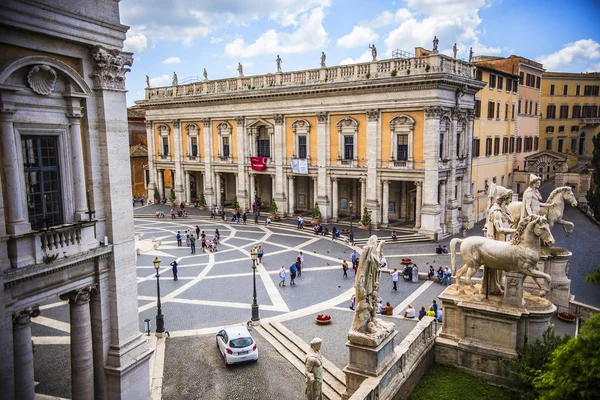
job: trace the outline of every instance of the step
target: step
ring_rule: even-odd
[[[282,325],[277,323],[267,323],[254,328],[282,355],[295,367],[303,374],[305,373],[305,366],[304,364],[307,352],[311,347]],[[323,380],[323,393],[325,397],[331,400],[341,400],[341,396],[345,391],[345,376],[342,371],[331,363],[330,361],[323,358],[323,365],[324,369]],[[291,339],[286,336],[290,335]]]

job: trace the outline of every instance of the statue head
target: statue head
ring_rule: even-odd
[[[317,337],[314,337],[310,343],[311,348],[316,351],[318,351],[320,348],[322,343],[322,339]]]
[[[530,186],[532,186],[536,184],[541,182],[541,178],[538,176],[534,174],[530,174],[529,185]]]
[[[513,195],[513,191],[510,189],[508,189],[508,190],[497,198],[497,203],[501,205],[505,205],[504,204],[508,205],[512,199]]]

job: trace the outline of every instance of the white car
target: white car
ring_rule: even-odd
[[[223,357],[226,366],[239,362],[254,361],[258,361],[258,351],[256,343],[245,326],[241,325],[220,330],[216,335],[216,340],[217,346]]]

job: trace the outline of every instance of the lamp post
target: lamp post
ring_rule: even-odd
[[[222,220],[225,220],[224,203],[224,188],[222,184],[221,187],[221,204]]]
[[[251,320],[254,326],[256,324],[260,321],[259,312],[259,307],[257,302],[256,287],[256,262],[258,253],[257,248],[253,248],[250,253],[251,259],[253,263],[252,270],[253,268],[253,292],[252,315]]]
[[[157,287],[157,304],[156,327],[156,333],[157,337],[162,337],[165,330],[164,327],[164,320],[161,308],[160,292],[159,273],[160,264],[161,260],[157,257],[153,261],[154,267],[156,271]]]
[[[349,201],[350,217],[350,232],[349,236],[350,242],[353,246],[354,242],[353,223],[353,201],[351,200]]]

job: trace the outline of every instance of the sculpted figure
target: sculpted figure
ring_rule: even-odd
[[[325,68],[326,66],[325,62],[326,58],[326,56],[324,52],[322,52],[321,59],[321,64],[320,64],[322,68]]]
[[[474,53],[472,47],[470,47],[469,54],[469,63],[473,62],[472,61],[473,55]]]
[[[239,61],[238,63],[238,67],[237,69],[239,73],[239,76],[241,77],[245,76],[243,74],[243,68],[241,63]]]
[[[356,344],[375,347],[381,343],[394,329],[394,324],[383,321],[377,318],[376,312],[379,299],[378,293],[380,274],[380,263],[383,245],[384,241],[377,243],[377,238],[374,234],[369,239],[361,255],[355,282],[356,296],[356,307],[351,329],[348,335],[349,341]]]
[[[538,190],[541,184],[541,178],[534,174],[530,175],[529,185],[528,189],[526,189],[523,195],[523,203],[521,215],[521,219],[531,215],[540,215],[540,207],[549,207],[551,204],[543,203],[541,194]]]
[[[510,202],[513,194],[512,190],[505,190],[505,192],[497,198],[495,202],[488,211],[486,222],[486,237],[503,242],[506,241],[506,234],[514,233],[515,229],[510,228],[506,226],[507,222],[511,219],[507,206]],[[485,272],[481,287],[481,294],[489,290],[489,294],[502,294],[504,290],[502,279],[502,271],[493,269],[489,269],[485,267],[489,271]]]
[[[307,355],[305,362],[305,393],[308,400],[323,400],[322,388],[323,376],[323,370],[322,357],[319,350],[320,350],[322,339],[318,338],[314,338],[310,344],[311,348]]]
[[[436,35],[435,37],[434,35],[433,44],[433,48],[432,52],[435,53],[439,52],[438,51],[438,46],[439,40]]]
[[[281,63],[282,61],[279,55],[278,54],[276,59],[277,67],[277,72],[281,72]]]
[[[176,72],[174,72],[173,77],[172,84],[173,86],[177,86],[178,84],[178,78]]]
[[[206,68],[203,69],[203,74],[204,80],[208,80],[208,77]]]
[[[458,50],[457,45],[458,44],[454,43],[453,48],[453,58],[456,58]]]
[[[373,44],[374,45],[369,45],[369,47],[371,50],[372,55],[373,59],[373,61],[376,61],[377,57],[377,50],[375,45]]]
[[[150,88],[150,84],[149,77],[150,76],[146,75],[146,87],[149,88]]]

